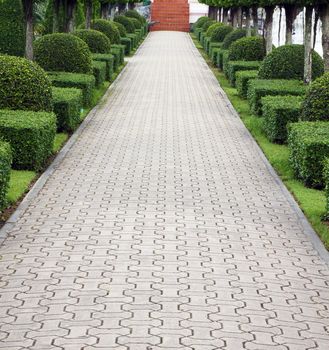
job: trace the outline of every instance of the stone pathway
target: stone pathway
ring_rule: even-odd
[[[317,242],[292,201],[262,157],[258,148],[241,122],[232,111],[217,82],[186,33],[158,32],[150,35],[96,113],[85,122],[83,130],[65,157],[56,163],[53,172],[37,195],[31,196],[25,210],[20,212],[1,248],[0,275],[0,348],[8,350],[51,350],[55,349],[76,350],[109,349],[152,350],[159,349],[296,350],[329,348],[329,270],[325,262],[326,253],[319,254],[314,247]]]

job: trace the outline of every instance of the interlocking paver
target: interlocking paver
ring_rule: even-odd
[[[206,350],[273,349],[280,350],[329,349],[329,270],[322,255],[318,253],[293,203],[261,156],[259,150],[241,122],[233,112],[214,77],[187,34],[170,32],[159,32],[151,34],[94,115],[89,118],[65,157],[57,165],[45,184],[11,228],[0,249],[1,292],[0,297],[0,349],[50,350],[54,349],[75,350],[109,349],[142,350],[171,349]]]

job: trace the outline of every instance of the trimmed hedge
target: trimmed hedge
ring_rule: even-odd
[[[216,67],[217,65],[217,61],[218,57],[217,59],[219,53],[221,49],[219,48],[213,47],[215,48],[211,48],[210,53],[211,51],[210,57],[212,62]]]
[[[142,29],[142,24],[138,19],[130,17],[125,17],[127,18],[131,21],[135,28],[135,30],[138,29],[136,30]]]
[[[329,120],[329,73],[326,73],[321,77],[312,82],[307,91],[303,107],[302,119],[311,121],[320,120]]]
[[[209,17],[205,16],[200,17],[196,22],[195,22],[193,26],[193,30],[200,28],[202,28],[204,23],[205,23],[210,20]]]
[[[52,102],[51,83],[45,72],[36,64],[23,58],[11,56],[0,56],[0,109],[15,109],[40,111],[38,110],[51,111],[52,109]]]
[[[264,119],[264,126],[263,124],[264,131],[267,137],[271,142],[280,143],[286,143],[288,135],[287,128],[288,123],[294,122],[298,122],[301,112],[302,98],[299,96],[267,96],[262,98],[262,108]]]
[[[56,33],[43,36],[35,42],[35,60],[41,67],[48,71],[61,71],[79,73],[92,73],[91,58],[91,54],[87,44],[82,40],[74,35],[65,33]]]
[[[116,51],[119,55],[119,65],[122,65],[124,63],[125,51],[125,46],[123,45],[112,45],[111,49],[111,53],[114,54],[116,54]]]
[[[205,22],[202,26],[202,30],[204,33],[205,35],[207,31],[212,24],[216,23],[215,21],[209,18],[208,17],[208,21]]]
[[[107,67],[105,62],[98,61],[94,61],[92,62],[93,70],[93,74],[95,78],[95,83],[97,88],[101,87],[105,81],[106,77],[106,73]]]
[[[137,47],[138,43],[138,39],[137,34],[133,33],[135,34],[129,34],[128,32],[127,37],[130,38],[132,41],[132,47],[135,48]]]
[[[223,70],[223,63],[224,59],[223,59],[225,54],[228,55],[228,50],[226,50],[220,49],[217,54],[217,67],[221,70]]]
[[[273,50],[264,60],[259,71],[259,77],[262,79],[303,79],[304,71],[304,46],[295,44],[293,45],[284,45]],[[324,64],[322,58],[313,50],[312,59],[313,60],[312,67],[312,75],[314,79],[322,75],[324,71]]]
[[[114,56],[111,54],[93,54],[92,57],[94,61],[106,62],[106,81],[111,81],[113,73],[114,73]]]
[[[11,148],[10,147],[9,143],[1,141],[0,142],[0,210],[1,210],[6,206],[7,202],[7,198],[6,198],[9,186],[11,170],[12,156]]]
[[[71,88],[61,88],[53,87],[54,111],[56,115],[57,119],[57,131],[74,131],[79,124],[80,120],[80,114],[82,106],[82,102],[83,98],[81,89]]]
[[[146,23],[146,19],[141,15],[140,15],[138,11],[134,10],[128,10],[123,14],[127,17],[131,18],[135,18],[139,20],[141,24],[145,24]]]
[[[240,71],[244,71],[257,70],[259,69],[260,63],[259,61],[228,61],[226,65],[225,66],[225,74],[229,81],[232,87],[233,86],[234,88],[236,81],[236,73]]]
[[[118,22],[113,22],[119,31],[121,38],[121,39],[127,37],[127,31],[124,25]]]
[[[264,39],[261,37],[244,37],[239,39],[232,43],[229,49],[229,61],[237,61],[241,60],[246,61],[262,61],[266,54]]]
[[[99,31],[106,35],[110,40],[111,44],[120,44],[121,36],[120,38],[120,33],[118,29],[115,24],[111,21],[106,20],[102,19],[98,19],[92,22],[92,29]]]
[[[52,154],[53,144],[56,132],[56,118],[55,113],[27,111],[20,111],[0,110],[0,137],[9,143],[11,147],[13,156],[13,166],[15,169],[40,170],[45,163],[48,157]]]
[[[132,41],[131,39],[127,37],[123,37],[122,39],[121,37],[121,44],[125,46],[125,55],[129,55],[131,53],[132,49]]]
[[[224,25],[224,24],[220,22],[216,22],[212,24],[208,29],[206,33],[206,36],[210,38],[215,30],[220,27]]]
[[[299,122],[290,124],[288,128],[288,139],[290,151],[290,162],[295,174],[296,178],[300,179],[307,186],[318,188],[322,188],[324,184],[323,174],[324,162],[329,153],[329,122],[317,121],[315,122]]]
[[[60,72],[51,72],[47,74],[52,82],[53,86],[60,87],[65,87],[81,89],[83,94],[83,105],[86,107],[90,106],[92,101],[93,91],[95,87],[95,76],[91,75],[72,73]]]
[[[117,22],[122,24],[126,29],[127,33],[134,33],[135,29],[136,29],[134,24],[131,18],[126,17],[122,15],[119,15],[114,18],[114,22]]]
[[[228,25],[221,25],[214,30],[211,36],[211,41],[216,42],[223,42],[225,38],[229,33],[233,31],[233,27]]]
[[[323,180],[325,187],[326,205],[326,211],[324,215],[324,218],[327,222],[329,219],[329,158],[326,158],[324,162],[323,171]]]
[[[256,79],[250,81],[248,91],[248,98],[249,104],[253,113],[257,115],[261,115],[262,109],[261,99],[266,96],[275,96],[277,95],[284,96],[288,95],[301,96],[305,94],[306,88],[302,81],[296,80],[270,80]]]
[[[87,44],[89,48],[92,53],[109,53],[111,48],[111,43],[108,37],[104,34],[102,32],[90,29],[91,30],[87,30],[83,29],[85,30],[78,30],[73,33],[75,35],[81,39]]]
[[[240,96],[246,99],[247,97],[249,82],[250,80],[257,79],[258,75],[258,70],[247,70],[245,71],[238,71],[236,74],[236,87],[238,92]]]
[[[227,34],[223,42],[222,47],[222,48],[226,50],[230,48],[231,44],[239,39],[247,36],[247,30],[245,29],[236,29]]]

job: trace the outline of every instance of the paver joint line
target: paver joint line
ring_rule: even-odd
[[[0,349],[13,350],[82,350],[100,349],[157,350],[163,349],[228,350],[252,349],[299,350],[314,349],[327,350],[329,342],[329,270],[326,263],[328,256],[303,215],[240,120],[229,101],[187,34],[171,32],[155,32],[150,35],[136,55],[129,60],[128,66],[102,104],[95,109],[54,164],[6,227],[7,234],[0,249]]]

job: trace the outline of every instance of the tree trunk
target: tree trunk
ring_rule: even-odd
[[[53,0],[53,29],[52,27],[53,33],[55,33],[59,31],[59,13],[61,2],[61,0]]]
[[[282,7],[280,6],[279,22],[278,35],[278,46],[280,46],[281,40],[281,35],[282,19]]]
[[[264,27],[265,31],[266,49],[266,53],[268,54],[272,51],[273,41],[272,35],[273,23],[273,15],[275,7],[273,6],[265,6],[265,11],[266,15]]]
[[[109,4],[107,3],[102,3],[100,9],[100,17],[103,19],[108,19],[109,13]]]
[[[313,30],[313,40],[312,49],[314,50],[315,48],[317,36],[317,28],[319,20],[319,10],[318,12],[315,8],[315,16]]]
[[[74,31],[75,13],[77,2],[77,0],[67,0],[66,15],[66,32],[69,33],[70,33]]]
[[[34,37],[33,18],[33,0],[23,0],[23,6],[25,19],[26,29],[26,34],[25,53],[25,57],[30,60],[33,60],[33,41]]]
[[[233,28],[236,28],[238,25],[238,21],[237,10],[236,8],[232,8],[231,11],[231,21]]]
[[[228,9],[224,8],[223,9],[223,17],[222,21],[224,24],[228,24]]]
[[[247,36],[250,37],[251,35],[251,23],[250,25],[251,19],[250,12],[250,8],[245,8],[245,11],[244,11],[246,15],[246,24]]]
[[[237,27],[242,28],[243,16],[242,8],[240,6],[237,10]]]
[[[122,14],[126,9],[126,4],[120,4],[119,2],[118,7],[119,13]]]
[[[93,7],[92,4],[92,0],[86,0],[86,15],[85,13],[86,19],[86,28],[89,29],[91,28],[92,15],[92,11]]]
[[[313,7],[311,6],[306,6],[305,15],[305,20],[304,41],[305,52],[304,57],[304,81],[307,85],[311,82],[312,78],[312,21]]]
[[[326,4],[320,7],[320,16],[322,24],[322,36],[323,56],[324,60],[325,70],[327,73],[329,70],[329,4]]]
[[[296,18],[298,14],[301,10],[297,6],[293,5],[284,5],[286,20],[286,35],[285,44],[292,44],[293,25]]]
[[[129,10],[134,10],[136,5],[134,4],[136,3],[128,3],[128,6]]]
[[[256,32],[257,35],[259,30],[258,21],[258,8],[257,6],[253,6],[251,10],[252,13],[253,27]]]

